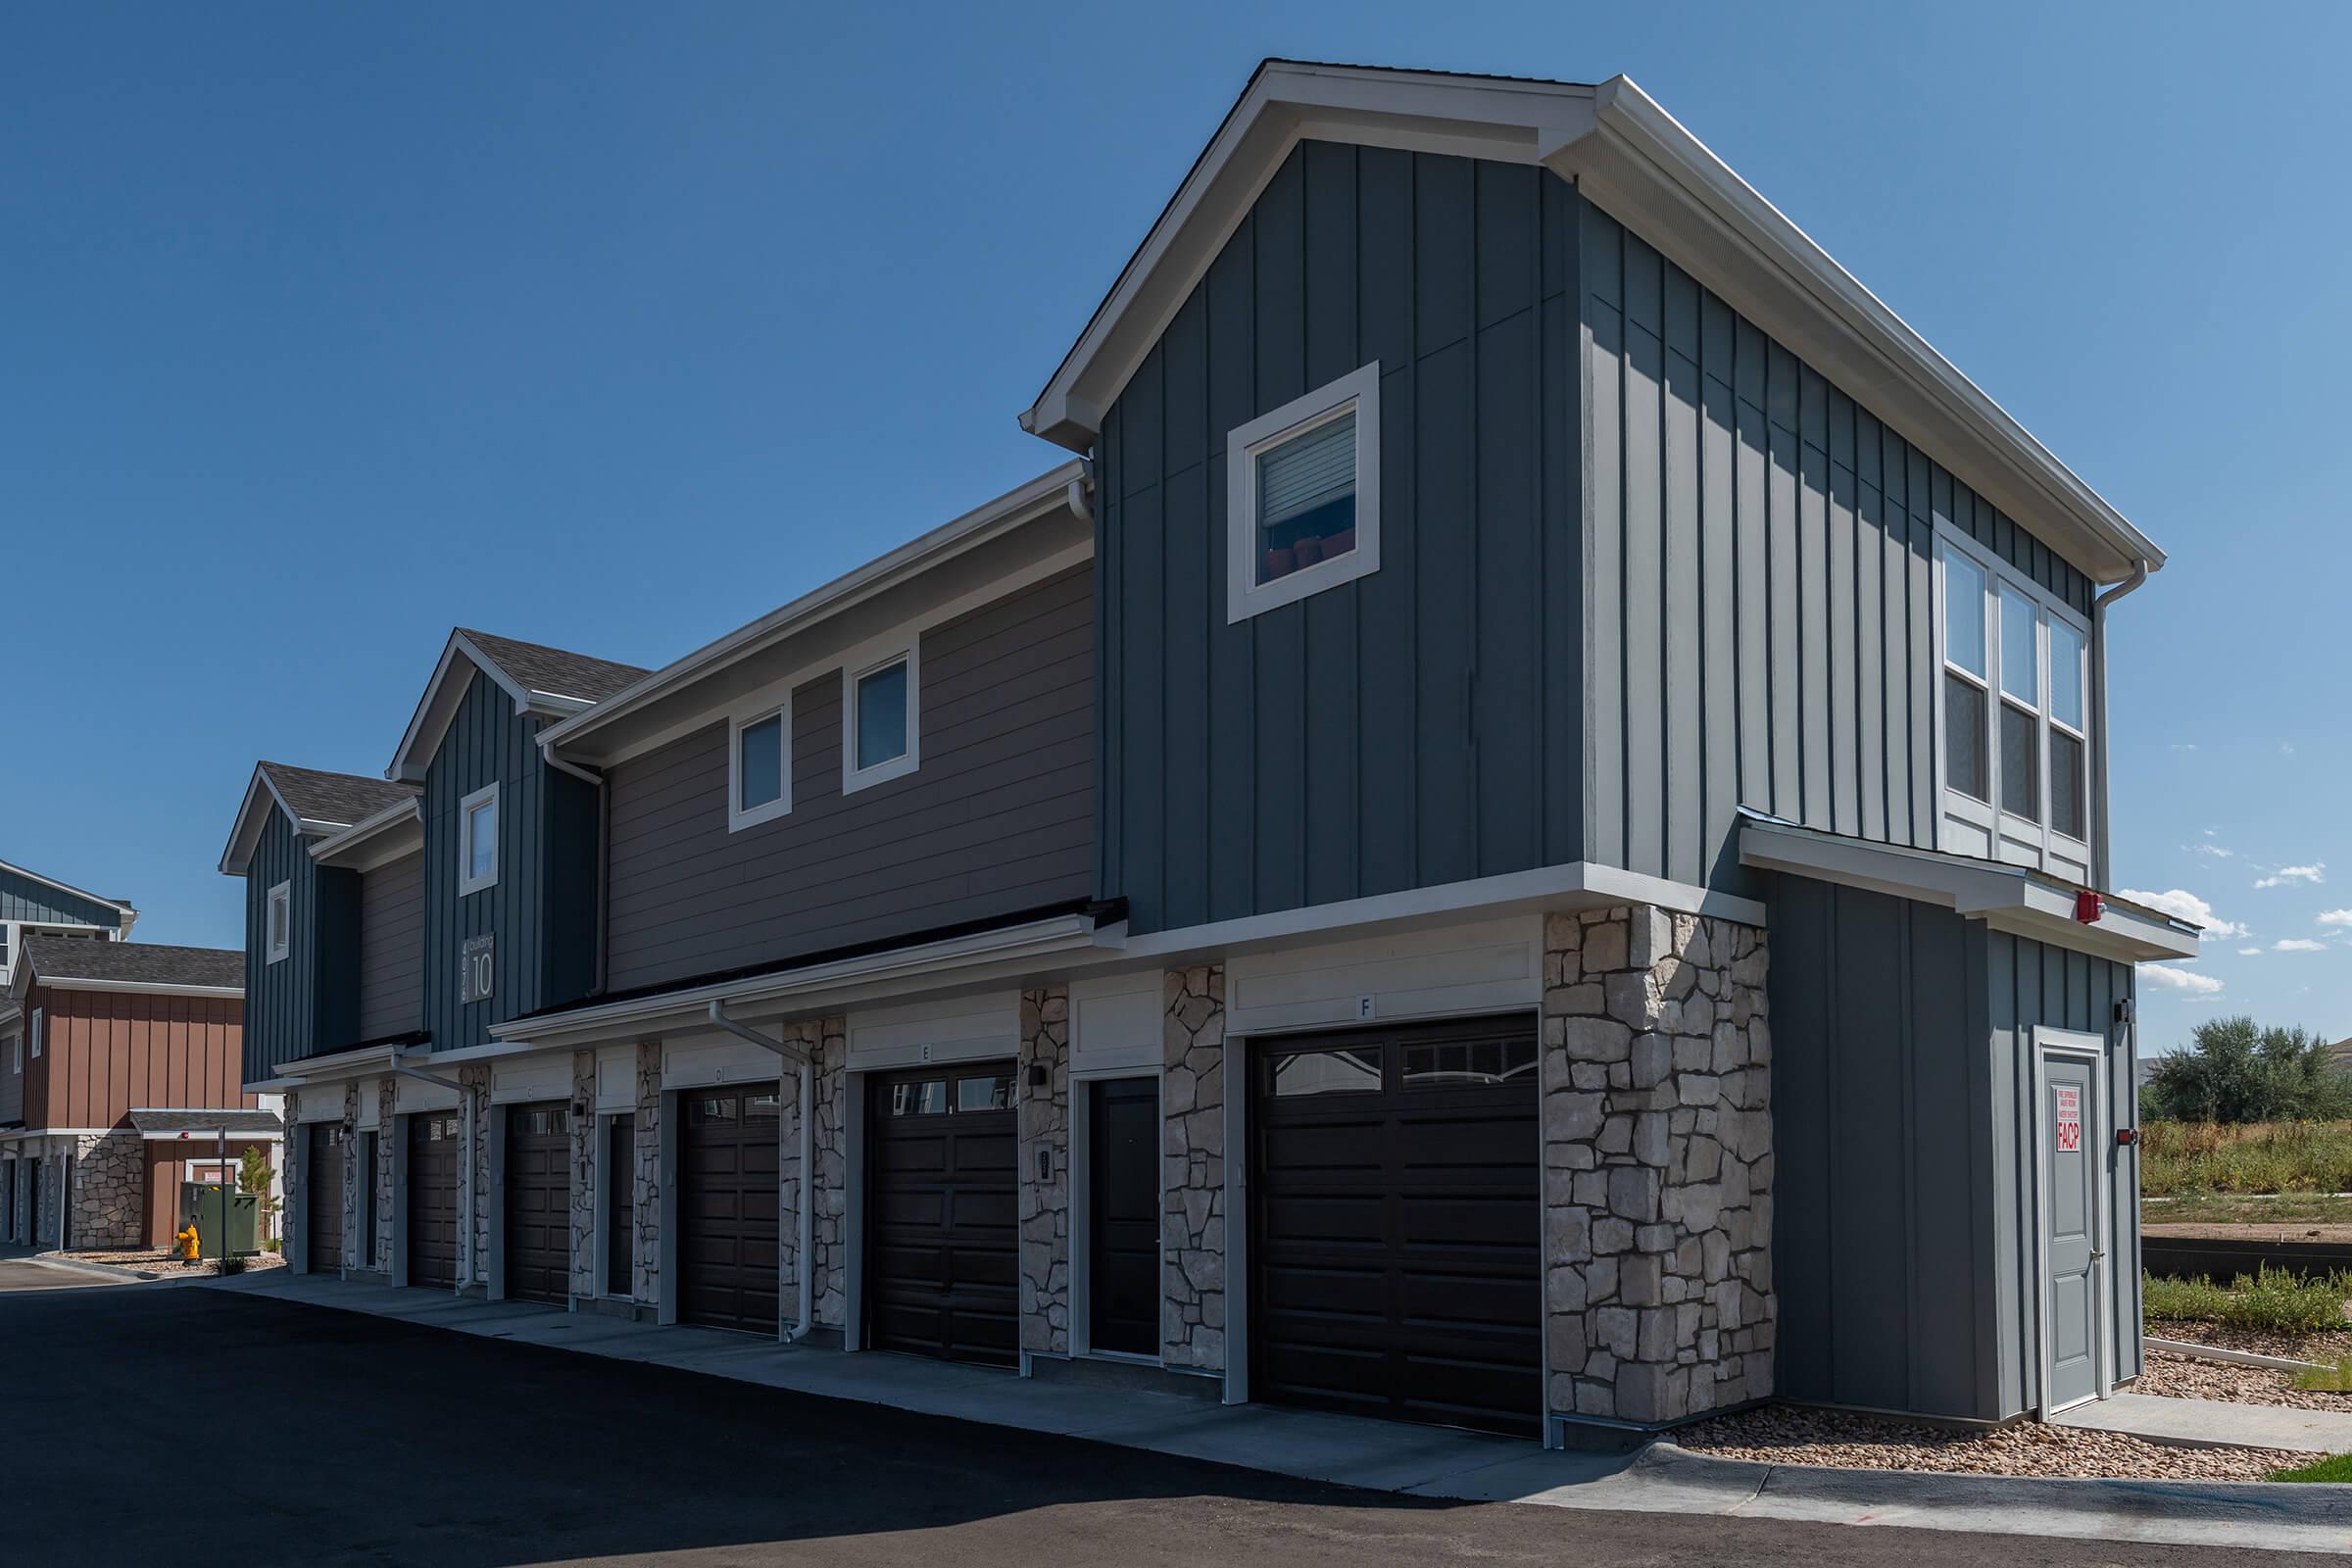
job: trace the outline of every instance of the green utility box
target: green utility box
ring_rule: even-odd
[[[184,1229],[192,1220],[198,1231],[201,1257],[215,1259],[225,1255],[246,1256],[258,1252],[258,1196],[215,1182],[181,1182],[179,1227]]]

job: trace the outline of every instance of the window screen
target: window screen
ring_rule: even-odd
[[[1986,696],[1984,689],[1956,673],[1945,672],[1945,741],[1947,785],[1980,800],[1988,800],[1986,726]]]
[[[2001,780],[2001,807],[2004,811],[2034,821],[2040,820],[2037,782],[2038,763],[2037,727],[2035,716],[2005,702],[2001,706],[2000,766]]]

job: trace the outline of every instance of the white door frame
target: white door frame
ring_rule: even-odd
[[[2035,1296],[2035,1320],[2038,1365],[2037,1410],[2042,1420],[2082,1402],[2110,1397],[2113,1391],[2113,1318],[2111,1180],[2112,1137],[2107,1088],[2108,1041],[2100,1034],[2036,1025],[2034,1030],[2031,1136],[2034,1142]],[[2047,1121],[2042,1086],[2044,1061],[2054,1054],[2086,1059],[2090,1065],[2090,1107],[2086,1107],[2084,1136],[2093,1193],[2093,1252],[2092,1257],[2094,1394],[2064,1406],[2051,1405],[2050,1274],[2048,1257],[2051,1129]]]
[[[1070,1195],[1068,1276],[1070,1285],[1069,1353],[1074,1356],[1163,1367],[1165,1359],[1156,1347],[1149,1355],[1097,1349],[1091,1341],[1091,1314],[1094,1286],[1091,1263],[1091,1231],[1096,1178],[1092,1156],[1094,1086],[1098,1083],[1149,1078],[1152,1083],[1154,1099],[1154,1158],[1158,1173],[1156,1213],[1165,1216],[1167,1160],[1163,1156],[1165,1108],[1164,1068],[1155,1066],[1143,1069],[1109,1068],[1069,1072],[1069,1161]],[[1166,1263],[1164,1223],[1160,1224],[1159,1262],[1154,1277],[1163,1293]]]

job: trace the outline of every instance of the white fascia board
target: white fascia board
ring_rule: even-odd
[[[1073,460],[798,598],[763,616],[641,678],[588,710],[553,724],[538,737],[551,756],[614,721],[849,608],[933,568],[1061,505],[1091,519],[1086,464]]]
[[[709,1028],[709,1005],[715,1001],[754,1009],[738,1019],[746,1022],[835,1006],[875,986],[903,986],[905,982],[960,984],[1001,964],[1088,956],[1101,951],[1095,921],[1082,912],[839,960],[491,1026],[492,1036],[502,1042],[525,1042],[541,1047],[625,1039],[651,1027]]]
[[[118,910],[134,917],[137,912],[132,906],[89,892],[11,862],[0,860],[0,870],[16,874],[49,887]]]
[[[2102,894],[2102,916],[2095,924],[2075,919],[2076,889],[2032,869],[1904,847],[1835,838],[1791,825],[1749,819],[1740,826],[1740,860],[1745,865],[1939,906],[2010,932],[2087,954],[2132,963],[2196,956],[2199,939],[2195,927]]]
[[[281,1142],[284,1137],[283,1130],[224,1130],[215,1127],[160,1132],[146,1132],[141,1135],[144,1142],[166,1143],[187,1142],[192,1144],[241,1141],[258,1142]]]
[[[2164,554],[1939,353],[1626,76],[1590,86],[1271,62],[1259,70],[1021,423],[1033,433],[1078,452],[1092,448],[1103,416],[1290,151],[1302,138],[1451,154],[1551,168],[1895,428],[2101,583],[2126,579],[2138,562],[2159,569]]]
[[[271,1081],[296,1090],[314,1083],[380,1073],[402,1064],[403,1053],[400,1047],[377,1046],[314,1056],[277,1064],[278,1079]]]
[[[389,848],[381,842],[385,835],[410,824],[417,824],[420,833],[420,797],[411,797],[308,846],[312,859],[328,864],[346,863],[361,869],[405,853],[406,846],[387,855],[359,853],[371,848],[378,851]]]
[[[58,991],[174,996],[197,998],[243,998],[244,987],[219,987],[70,977],[52,978],[36,976],[35,982],[48,990]]]
[[[528,710],[530,694],[512,681],[460,631],[452,631],[384,776],[404,782],[422,783],[426,765],[452,721],[472,676],[478,672],[493,681],[515,702],[517,713]],[[461,658],[467,667],[460,681],[456,666]]]

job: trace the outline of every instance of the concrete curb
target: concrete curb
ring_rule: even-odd
[[[101,1264],[41,1254],[32,1254],[20,1259],[41,1267],[106,1278],[121,1283],[135,1283],[153,1281],[164,1276],[123,1266]]]

